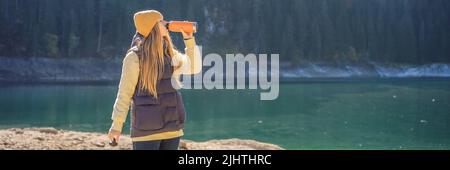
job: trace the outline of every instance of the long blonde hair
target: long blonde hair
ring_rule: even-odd
[[[174,54],[173,53],[174,48],[170,36],[162,36],[161,31],[158,25],[155,25],[149,35],[146,37],[138,48],[139,56],[140,57],[139,62],[140,67],[139,76],[139,81],[138,83],[141,91],[149,92],[153,96],[157,98],[157,83],[162,77],[164,73],[164,66],[165,62],[164,57],[166,54],[171,60]]]

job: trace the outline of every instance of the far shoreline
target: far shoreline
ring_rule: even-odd
[[[1,62],[0,67],[0,84],[11,83],[72,84],[118,84],[120,79],[122,64],[121,58],[102,59],[100,58],[61,58],[57,59],[53,58],[42,58],[38,57],[28,58],[24,57],[22,58],[0,57]],[[299,65],[283,62],[280,63],[279,77],[281,83],[290,82],[313,81],[323,79],[363,79],[416,78],[450,78],[450,63],[438,63],[406,64],[384,63],[369,61],[351,62],[315,61],[302,61]],[[251,72],[250,68],[246,67],[246,73],[245,77],[248,78]],[[210,67],[204,66],[204,72]]]
[[[318,83],[353,82],[377,81],[381,81],[412,80],[422,80],[443,81],[450,80],[450,77],[319,77],[307,78],[301,77],[303,78],[286,78],[280,79],[280,83],[287,84],[294,83],[292,84],[299,83]],[[116,86],[119,84],[119,80],[112,80],[108,81],[104,80],[86,80],[76,81],[54,80],[22,80],[18,81],[6,80],[0,80],[0,87],[15,85],[54,85],[77,86],[81,85],[98,86],[106,86],[104,85]]]

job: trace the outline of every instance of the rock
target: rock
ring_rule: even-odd
[[[42,137],[36,137],[33,139],[36,139],[40,141],[46,140]]]
[[[57,134],[58,134],[58,130],[57,130],[53,128],[39,128],[38,131],[42,133]]]
[[[85,140],[79,137],[74,137],[76,138],[72,138],[72,140],[79,141],[83,141]]]
[[[12,128],[11,131],[14,132],[16,133],[14,134],[23,134],[23,129],[17,128]]]
[[[185,141],[180,141],[179,146],[180,149],[183,150],[187,150],[188,146],[187,148],[187,142]]]
[[[82,142],[76,141],[72,141],[71,144],[73,145],[77,145],[81,143]]]
[[[105,147],[105,143],[103,142],[92,142],[91,144],[98,147]]]
[[[3,145],[6,145],[4,146],[9,145],[13,145],[13,143],[9,142],[3,142]]]

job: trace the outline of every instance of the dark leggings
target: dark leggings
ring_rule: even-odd
[[[177,150],[179,145],[180,140],[180,136],[176,138],[162,140],[148,141],[137,142],[133,142],[133,150]]]

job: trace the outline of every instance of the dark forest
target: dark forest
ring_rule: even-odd
[[[135,0],[131,1],[119,0],[79,0],[75,1],[53,0],[2,0],[0,4],[0,57],[31,57],[76,58],[94,57],[100,58],[123,57],[130,44],[131,38],[135,31],[133,23],[133,14],[139,10],[154,9],[161,11],[167,20],[188,20],[198,22],[197,43],[203,46],[204,53],[279,53],[282,60],[297,63],[302,60],[315,61],[372,61],[396,63],[415,63],[450,62],[450,1],[446,0],[284,0],[280,1],[274,0],[177,0],[173,1]],[[182,46],[180,35],[174,34],[177,46]]]

